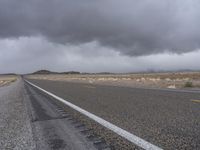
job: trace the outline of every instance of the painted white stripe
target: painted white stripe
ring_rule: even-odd
[[[26,82],[40,90],[56,99],[72,108],[77,111],[86,116],[95,121],[101,125],[109,129],[122,137],[126,139],[132,143],[146,150],[161,150],[163,149],[158,147],[144,140],[139,137],[135,136],[137,135],[132,134],[125,130],[103,119],[81,108],[59,97],[41,88],[30,82],[26,80],[25,80]]]

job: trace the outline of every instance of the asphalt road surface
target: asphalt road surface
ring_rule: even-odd
[[[70,102],[102,118],[134,134],[147,141],[164,149],[187,149],[196,150],[200,149],[200,92],[193,92],[170,90],[149,89],[107,86],[90,84],[64,82],[60,81],[36,80],[29,80],[29,81],[50,92],[65,99]]]

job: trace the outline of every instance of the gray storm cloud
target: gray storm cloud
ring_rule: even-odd
[[[194,51],[200,48],[200,34],[199,30],[200,22],[200,0],[116,0],[0,0],[0,38],[16,38],[26,36],[42,36],[54,43],[71,44],[71,45],[88,43],[93,41],[97,42],[104,47],[109,47],[118,51],[122,54],[133,56],[137,56],[153,54],[165,52],[182,53]]]

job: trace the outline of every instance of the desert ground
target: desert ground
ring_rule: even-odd
[[[200,72],[180,72],[176,73],[145,73],[125,74],[90,74],[70,75],[59,74],[33,75],[29,75],[28,78],[33,79],[39,79],[61,81],[77,82],[95,84],[111,85],[115,86],[136,87],[158,88],[164,88],[183,89],[181,88],[199,89],[200,87]]]
[[[3,86],[7,85],[17,80],[17,76],[13,75],[0,75],[0,87]]]

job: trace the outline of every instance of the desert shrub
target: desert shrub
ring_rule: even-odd
[[[188,82],[185,83],[184,87],[193,87],[193,83],[188,81]]]

